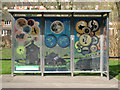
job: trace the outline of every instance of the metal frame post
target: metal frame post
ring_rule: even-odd
[[[103,25],[103,13],[101,16],[101,22],[100,35],[100,65],[101,77],[103,77],[103,67],[104,55],[104,51],[103,46],[104,38]]]
[[[44,75],[44,28],[45,22],[43,13],[42,12],[41,23],[41,50],[40,48],[41,54],[41,73],[43,77]]]
[[[11,47],[12,53],[11,66],[12,64],[11,71],[11,75],[14,76],[14,62],[15,58],[14,49],[15,44],[14,33],[15,33],[14,24],[15,20],[13,16],[11,14],[12,27],[12,33],[11,31],[12,35],[12,38],[11,43],[12,41]]]
[[[71,31],[70,29],[71,33],[71,62],[70,60],[71,64],[71,74],[72,78],[74,75],[74,71],[73,73],[74,69],[74,21],[73,12],[72,15],[70,19],[70,27]]]
[[[40,33],[40,64],[41,76],[42,74],[42,35]],[[42,30],[42,29],[41,28],[41,30]]]
[[[109,13],[107,13],[107,80],[109,80]]]

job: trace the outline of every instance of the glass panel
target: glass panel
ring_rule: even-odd
[[[99,71],[100,69],[100,40],[99,42],[100,36],[100,25],[101,19],[99,18],[91,18],[88,17],[84,18],[75,18],[75,34],[74,32],[75,36],[75,52],[74,50],[75,55],[75,59],[74,63],[75,71]]]
[[[40,19],[38,18],[21,18],[17,17],[16,19],[15,17],[15,26],[14,24],[15,32],[15,36],[14,34],[15,42],[15,48],[14,46],[15,50],[14,52],[15,56],[15,71],[40,71]]]
[[[103,70],[106,71],[107,69],[107,57],[108,57],[107,53],[107,49],[109,49],[107,45],[107,27],[106,22],[107,24],[107,18],[105,18],[104,21],[104,29],[103,27],[104,35],[104,43],[103,41],[104,49],[104,61],[103,68],[104,66]],[[108,38],[109,38],[109,37],[108,36]]]
[[[70,18],[45,18],[45,71],[70,71]]]

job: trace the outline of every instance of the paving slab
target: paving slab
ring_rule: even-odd
[[[43,76],[45,77],[39,76],[16,76],[12,77],[11,75],[3,75],[2,78],[2,88],[118,88],[118,81],[114,79],[107,80],[107,78],[106,77],[94,76],[77,76],[73,77],[69,76]]]

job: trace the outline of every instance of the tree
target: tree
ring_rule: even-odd
[[[120,1],[118,2],[116,2],[116,4],[118,12],[119,19],[120,21]]]

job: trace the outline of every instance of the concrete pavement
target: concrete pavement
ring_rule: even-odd
[[[43,76],[45,77],[39,76],[16,76],[12,77],[11,75],[3,75],[2,78],[2,88],[118,88],[118,81],[114,79],[109,80],[108,81],[106,77],[94,76],[77,76],[73,77],[69,76]]]

